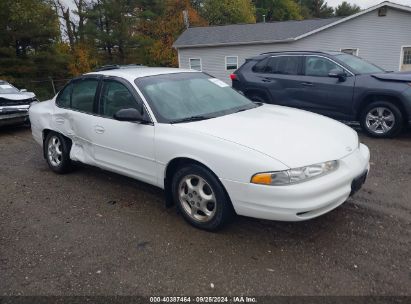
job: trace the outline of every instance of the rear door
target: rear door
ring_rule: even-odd
[[[254,72],[260,87],[263,87],[270,97],[270,103],[293,107],[299,107],[299,101],[301,93],[301,90],[299,78],[301,75],[301,70],[302,56],[298,55],[276,55],[262,61],[254,67]]]
[[[318,113],[339,119],[347,119],[352,116],[352,101],[355,83],[355,78],[354,74],[347,70],[336,62],[326,57],[317,55],[308,55],[304,57],[303,74],[300,78],[299,84],[302,89],[301,100],[301,108]],[[329,77],[329,72],[334,69],[343,70],[347,75],[346,79],[342,81],[337,78]]]
[[[56,108],[53,117],[54,129],[71,138],[73,143],[71,154],[72,159],[80,161],[84,163],[93,164],[93,149],[91,141],[92,139],[91,127],[92,119],[96,113],[96,98],[100,80],[100,76],[94,76],[90,75],[74,80],[61,91],[56,100]]]

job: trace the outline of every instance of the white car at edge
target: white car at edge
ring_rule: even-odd
[[[83,75],[71,81],[51,100],[39,103],[31,107],[29,112],[33,136],[38,143],[43,146],[44,156],[50,168],[57,173],[68,172],[72,160],[95,166],[140,180],[165,189],[168,204],[176,203],[186,221],[197,227],[208,230],[218,229],[235,214],[271,220],[298,221],[314,218],[330,211],[340,205],[364,184],[369,168],[369,149],[360,143],[356,132],[343,124],[328,118],[308,112],[280,106],[253,103],[221,81],[198,71],[166,68],[115,68]]]

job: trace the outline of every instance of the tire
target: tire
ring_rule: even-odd
[[[71,145],[69,141],[64,137],[60,134],[55,132],[50,132],[47,136],[44,143],[45,155],[47,163],[51,170],[59,174],[63,174],[68,172],[71,170],[72,166],[71,160],[69,156]]]
[[[209,231],[215,231],[220,229],[225,225],[230,222],[233,217],[234,213],[231,203],[223,187],[220,182],[210,171],[203,167],[195,164],[191,164],[181,168],[174,174],[171,187],[173,199],[184,219],[194,227]]]
[[[379,138],[386,138],[393,137],[399,134],[403,128],[404,122],[403,116],[399,108],[395,105],[389,102],[383,101],[377,101],[379,102],[374,102],[367,106],[363,111],[361,115],[360,122],[362,128],[369,136]]]

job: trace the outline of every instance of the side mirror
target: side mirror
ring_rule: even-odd
[[[20,92],[27,92],[27,89],[21,89]]]
[[[126,109],[122,109],[115,113],[113,117],[115,119],[120,121],[137,122],[143,123],[148,122],[142,113],[143,112],[141,112],[134,108],[128,108]]]
[[[346,80],[347,76],[345,72],[345,71],[338,69],[333,69],[329,72],[328,76],[332,78],[337,78],[342,82]]]

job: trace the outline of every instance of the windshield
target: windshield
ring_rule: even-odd
[[[244,110],[250,109],[259,106],[234,90],[228,85],[222,81],[202,73],[187,72],[183,73],[168,74],[139,78],[134,81],[140,89],[147,100],[158,121],[164,123],[174,123],[193,120],[200,120],[229,114]]]
[[[383,69],[360,58],[349,54],[342,54],[340,55],[336,55],[337,59],[338,59],[350,67],[356,72],[360,74],[364,74],[379,73],[385,72]]]
[[[20,93],[20,91],[16,88],[8,83],[3,81],[2,83],[0,80],[0,94],[7,94]]]

